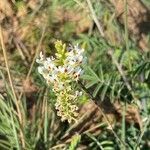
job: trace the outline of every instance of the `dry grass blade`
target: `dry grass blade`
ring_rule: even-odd
[[[46,29],[46,25],[43,29],[41,38],[40,39],[38,46],[37,46],[35,54],[32,62],[30,68],[26,77],[26,79],[28,79],[30,75],[33,68],[33,66],[37,57],[39,53],[40,49],[44,36],[45,31]]]
[[[19,105],[18,100],[18,99],[15,92],[14,87],[12,80],[12,77],[11,76],[8,62],[6,50],[4,43],[2,32],[2,29],[0,25],[0,40],[3,52],[5,63],[6,67],[9,80],[9,81],[11,88],[15,101],[16,105],[15,103],[17,110],[18,115],[17,113],[19,120],[19,121],[22,126],[22,120],[23,122],[22,118],[23,120]],[[20,134],[23,148],[24,146],[25,148],[25,144],[23,134],[21,128],[20,130]]]

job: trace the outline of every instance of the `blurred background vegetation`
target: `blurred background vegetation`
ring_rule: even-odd
[[[0,92],[0,150],[18,149],[33,150],[92,150],[146,150],[150,149],[150,51],[150,0],[0,0]],[[35,60],[38,56],[40,51],[43,51],[46,56],[55,55],[54,42],[58,39],[64,42],[73,44],[78,43],[85,48],[85,52],[87,59],[87,64],[83,67],[85,72],[81,79],[79,86],[88,96],[81,100],[79,114],[78,122],[70,125],[66,122],[60,122],[60,118],[56,114],[54,106],[55,98],[49,87],[45,83],[42,77],[38,74]]]

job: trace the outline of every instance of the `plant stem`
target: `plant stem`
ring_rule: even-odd
[[[127,142],[125,141],[126,139],[126,119],[125,121],[126,113],[126,100],[123,105],[123,109],[122,118],[122,140],[125,144]],[[122,147],[122,150],[126,150],[126,148],[123,144],[121,147]]]
[[[124,22],[125,28],[124,26],[125,33],[125,37],[126,49],[128,52],[129,48],[129,44],[128,40],[129,42],[128,37],[128,18],[127,13],[128,11],[127,0],[124,0]]]
[[[104,37],[105,36],[103,31],[102,26],[97,18],[97,17],[92,6],[92,4],[90,0],[86,0],[90,11],[93,19],[102,37]]]
[[[127,0],[124,0],[124,23],[125,37],[125,41],[126,51],[130,52],[129,51],[129,42],[128,29],[128,7]],[[129,59],[129,63],[128,61],[129,67],[130,71],[132,67],[131,64],[130,58]],[[130,57],[130,53],[129,52],[129,57]]]
[[[121,140],[113,129],[113,127],[110,122],[108,118],[105,114],[102,109],[97,102],[98,100],[95,99],[97,98],[94,98],[91,92],[87,89],[85,87],[82,83],[83,82],[78,81],[80,82],[78,82],[82,89],[88,94],[91,99],[93,103],[97,105],[100,112],[104,118],[107,123],[107,124],[111,130],[114,135],[123,146],[124,144],[124,148],[126,146],[126,142],[125,144],[123,140],[122,142],[122,138]]]

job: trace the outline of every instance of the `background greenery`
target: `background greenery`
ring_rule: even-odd
[[[128,31],[127,20],[125,18],[125,25],[121,26],[117,19],[115,12],[115,8],[109,1],[99,0],[31,0],[2,1],[0,6],[1,14],[1,22],[0,77],[0,149],[18,149],[55,150],[59,149],[70,150],[99,150],[108,150],[112,149],[117,150],[128,150],[132,149],[145,150],[150,148],[150,90],[150,55],[149,48],[147,52],[142,51],[137,45],[136,40],[129,38],[131,33]],[[43,51],[47,56],[55,54],[54,43],[58,38],[64,42],[73,44],[78,43],[85,48],[85,54],[87,58],[87,63],[83,67],[85,72],[79,83],[79,87],[85,92],[86,96],[81,101],[78,122],[70,125],[66,122],[60,122],[60,118],[56,114],[54,106],[55,101],[55,97],[50,91],[51,87],[47,87],[42,77],[38,74],[35,60],[38,56],[40,51]],[[147,9],[150,5],[150,0],[142,0]],[[125,2],[123,8],[128,11],[128,6]],[[147,38],[149,42],[150,35],[148,32]],[[101,33],[98,27],[103,28]],[[127,11],[125,11],[125,16],[127,16]]]

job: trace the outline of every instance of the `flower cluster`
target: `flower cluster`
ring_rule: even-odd
[[[76,115],[77,117],[77,112],[78,108],[76,104],[78,99],[82,94],[82,92],[76,91],[74,90],[72,86],[72,82],[77,81],[78,81],[80,76],[83,72],[81,65],[84,61],[84,59],[83,55],[84,49],[79,48],[79,45],[73,46],[70,45],[67,49],[66,44],[64,44],[60,41],[56,41],[55,45],[56,51],[55,57],[51,57],[45,58],[42,53],[41,51],[40,56],[40,58],[36,60],[40,65],[38,68],[38,72],[43,76],[46,81],[48,85],[52,85],[53,86],[53,90],[57,98],[56,101],[55,106],[58,111],[57,112],[58,116],[60,116],[62,121],[67,120],[70,122],[75,119]]]

